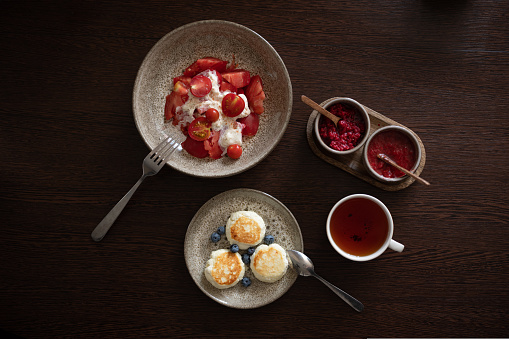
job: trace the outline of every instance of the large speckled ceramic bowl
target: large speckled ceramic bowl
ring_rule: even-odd
[[[143,139],[151,150],[166,136],[171,136],[181,141],[185,139],[179,128],[164,122],[165,97],[171,92],[173,78],[183,73],[184,69],[200,58],[210,56],[230,61],[234,55],[239,68],[249,70],[252,75],[260,75],[262,79],[266,98],[264,102],[265,112],[260,115],[260,126],[256,136],[243,138],[243,154],[239,160],[233,160],[226,156],[217,160],[208,158],[200,159],[193,157],[183,150],[173,154],[168,161],[168,165],[177,170],[190,175],[202,177],[224,177],[234,175],[253,167],[267,156],[280,141],[287,127],[290,118],[293,100],[291,83],[286,67],[277,52],[268,42],[255,32],[241,25],[227,21],[209,20],[187,24],[170,32],[154,45],[145,58],[139,70],[135,83],[133,95],[133,106],[135,123]]]
[[[224,192],[212,198],[200,208],[188,226],[184,244],[184,252],[186,264],[193,279],[200,289],[208,296],[219,303],[233,308],[246,309],[261,307],[274,301],[283,295],[294,283],[298,275],[293,269],[289,268],[283,278],[274,283],[267,283],[257,280],[248,266],[245,276],[251,278],[252,284],[247,288],[239,284],[227,289],[218,289],[212,286],[204,274],[204,269],[212,251],[220,249],[228,249],[230,245],[224,234],[218,243],[212,243],[209,236],[220,226],[225,226],[227,220],[231,213],[243,210],[253,211],[259,214],[264,220],[267,226],[266,233],[274,236],[277,243],[287,250],[294,250],[303,251],[303,241],[300,228],[292,213],[279,201],[266,193],[251,189],[240,188]]]

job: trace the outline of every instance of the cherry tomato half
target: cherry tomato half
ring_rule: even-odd
[[[213,123],[214,122],[216,122],[219,118],[219,113],[216,109],[212,108],[210,108],[206,111],[205,115],[207,120]]]
[[[222,103],[222,109],[224,114],[229,117],[235,117],[242,113],[245,107],[245,103],[243,99],[239,96],[233,93],[229,93],[223,98]]]
[[[227,150],[227,154],[230,158],[235,159],[239,159],[242,154],[242,148],[240,145],[236,144],[231,144],[233,145],[228,146]]]
[[[211,80],[207,77],[203,75],[197,75],[191,79],[190,85],[190,89],[192,94],[197,97],[202,97],[206,95],[210,92],[212,88],[212,84]]]
[[[204,117],[199,117],[194,120],[191,123],[188,128],[188,133],[191,138],[197,141],[202,141],[206,140],[210,137],[211,133],[211,122],[209,121]]]

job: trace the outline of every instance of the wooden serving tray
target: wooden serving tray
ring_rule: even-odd
[[[416,180],[411,177],[407,176],[407,178],[401,181],[393,183],[385,183],[375,179],[370,175],[366,169],[362,159],[364,146],[355,152],[347,155],[339,155],[329,152],[320,145],[314,132],[314,122],[319,113],[314,109],[309,118],[306,130],[307,138],[309,144],[312,150],[318,157],[331,164],[379,188],[389,191],[396,191],[406,188]],[[420,163],[415,172],[416,176],[421,173],[425,165],[426,155],[424,146],[417,134],[405,126],[363,105],[370,118],[370,135],[375,131],[383,127],[390,125],[395,125],[403,127],[415,135],[421,148],[421,156]],[[326,105],[327,103],[336,98],[331,98],[319,104],[322,106]]]

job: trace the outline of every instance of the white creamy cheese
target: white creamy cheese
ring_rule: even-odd
[[[184,104],[176,109],[176,114],[180,120],[179,127],[189,124],[196,118],[200,116],[204,116],[205,112],[210,108],[216,109],[219,113],[219,119],[211,125],[212,129],[220,132],[219,144],[222,150],[224,155],[228,146],[235,144],[242,145],[242,127],[236,120],[246,117],[251,113],[249,107],[247,97],[243,94],[238,95],[244,100],[245,106],[241,114],[235,117],[229,117],[224,114],[222,110],[222,101],[225,95],[232,92],[228,91],[221,92],[217,76],[215,71],[208,70],[201,73],[199,73],[207,77],[211,80],[212,86],[211,91],[203,97],[196,97],[189,90],[188,94],[189,98]],[[195,113],[197,110],[198,114]]]

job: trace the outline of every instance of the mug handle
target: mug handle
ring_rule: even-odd
[[[388,247],[393,250],[398,252],[402,252],[404,248],[404,245],[392,239],[391,239]]]

